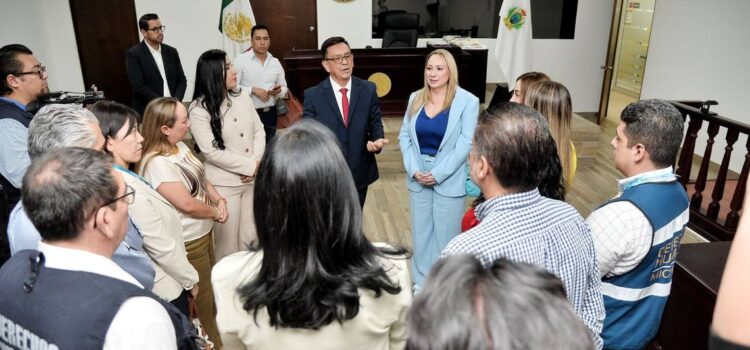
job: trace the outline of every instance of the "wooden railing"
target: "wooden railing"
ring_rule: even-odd
[[[672,101],[673,105],[679,110],[687,124],[687,133],[683,142],[681,153],[678,160],[676,173],[680,176],[680,182],[688,189],[694,191],[690,199],[690,214],[689,227],[709,240],[727,241],[732,240],[736,231],[742,206],[748,174],[750,170],[750,137],[746,143],[744,154],[744,162],[734,191],[731,195],[728,212],[724,217],[720,217],[720,213],[729,171],[729,165],[734,146],[740,135],[750,136],[750,126],[709,112],[707,108],[701,108],[704,103],[700,101]],[[709,168],[714,144],[717,135],[722,128],[726,128],[724,154],[715,180],[708,179]],[[697,177],[693,183],[690,179],[692,165],[698,136],[704,123],[708,124],[706,130],[708,138],[706,143]],[[710,195],[710,201],[706,207],[703,206],[705,185],[712,180],[714,189]]]

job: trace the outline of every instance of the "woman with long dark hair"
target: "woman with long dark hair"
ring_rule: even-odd
[[[225,199],[229,218],[225,223],[216,223],[215,228],[215,256],[217,261],[229,254],[245,249],[256,239],[255,228],[253,221],[253,193],[255,172],[265,149],[265,133],[262,124],[250,98],[249,92],[241,89],[237,84],[237,74],[225,52],[220,50],[209,50],[200,55],[197,66],[193,100],[189,108],[190,129],[197,146],[205,157],[205,177]]]
[[[303,120],[272,140],[261,162],[256,181],[255,201],[264,205],[253,208],[259,237],[254,251],[237,253],[227,257],[215,266],[212,279],[217,303],[217,323],[226,348],[269,349],[354,349],[402,349],[405,343],[405,315],[411,302],[410,277],[404,250],[370,243],[363,234],[361,228],[362,214],[353,179],[333,134],[321,124],[311,120]]]

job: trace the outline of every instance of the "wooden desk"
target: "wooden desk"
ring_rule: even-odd
[[[730,247],[731,242],[714,242],[681,245],[675,268],[670,296],[665,309],[655,343],[653,348],[669,350],[707,349],[709,331],[719,286]]]
[[[414,91],[424,87],[424,67],[427,54],[433,50],[432,48],[374,48],[370,49],[351,49],[354,56],[354,75],[367,81],[374,73],[384,73],[390,81],[390,90],[379,99],[383,116],[403,116],[407,106],[409,95]],[[288,54],[284,59],[286,66],[286,78],[290,91],[302,101],[304,97],[304,90],[318,84],[329,75],[322,66],[319,50],[295,50]],[[459,85],[479,98],[484,103],[487,59],[487,50],[475,50],[467,51],[453,46],[446,49],[453,55],[457,62],[459,73]]]

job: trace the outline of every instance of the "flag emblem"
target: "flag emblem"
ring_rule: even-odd
[[[520,30],[526,22],[526,11],[519,7],[511,7],[508,11],[507,16],[503,18],[503,21],[508,30],[512,30],[515,29]]]
[[[239,12],[229,13],[224,16],[222,28],[227,37],[236,42],[243,43],[250,42],[251,38],[251,30],[254,24],[250,18],[244,14]]]

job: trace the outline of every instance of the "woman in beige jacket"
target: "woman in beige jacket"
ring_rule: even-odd
[[[265,134],[263,126],[253,105],[248,91],[240,90],[237,84],[237,74],[225,52],[220,50],[210,50],[203,53],[198,60],[193,100],[189,108],[190,130],[200,151],[206,157],[205,168],[206,178],[226,200],[229,218],[225,224],[215,224],[215,254],[217,261],[229,254],[246,249],[257,238],[253,217],[253,196],[255,172],[265,149]]]
[[[215,262],[212,230],[215,222],[222,223],[227,221],[226,201],[206,179],[204,167],[201,161],[197,159],[186,144],[182,141],[188,133],[190,124],[185,106],[179,101],[171,97],[161,97],[150,102],[144,112],[144,122],[140,130],[144,138],[143,147],[143,157],[138,166],[138,173],[148,181],[154,189],[172,204],[177,210],[182,226],[184,239],[189,261],[198,272],[200,293],[196,299],[197,313],[203,327],[216,349],[221,349],[221,342],[215,322],[216,315],[210,273]]]
[[[406,341],[406,313],[411,302],[411,280],[404,249],[372,244],[362,233],[361,222],[362,214],[353,178],[331,131],[316,121],[302,120],[272,141],[258,171],[255,199],[265,204],[255,207],[259,244],[251,251],[232,254],[216,264],[212,274],[217,310],[217,323],[226,349],[342,349],[393,350],[403,349]]]
[[[185,248],[181,223],[176,211],[172,205],[156,191],[150,185],[146,180],[128,169],[129,165],[139,162],[142,155],[141,150],[143,139],[138,130],[137,120],[138,116],[134,110],[119,103],[108,101],[100,101],[92,106],[91,110],[98,120],[105,139],[104,151],[113,156],[115,169],[121,173],[126,184],[135,189],[135,200],[127,209],[133,223],[143,236],[144,248],[154,264],[155,272],[155,281],[153,292],[160,297],[171,302],[186,315],[188,314],[188,293],[194,297],[198,295],[199,274],[188,260]]]

